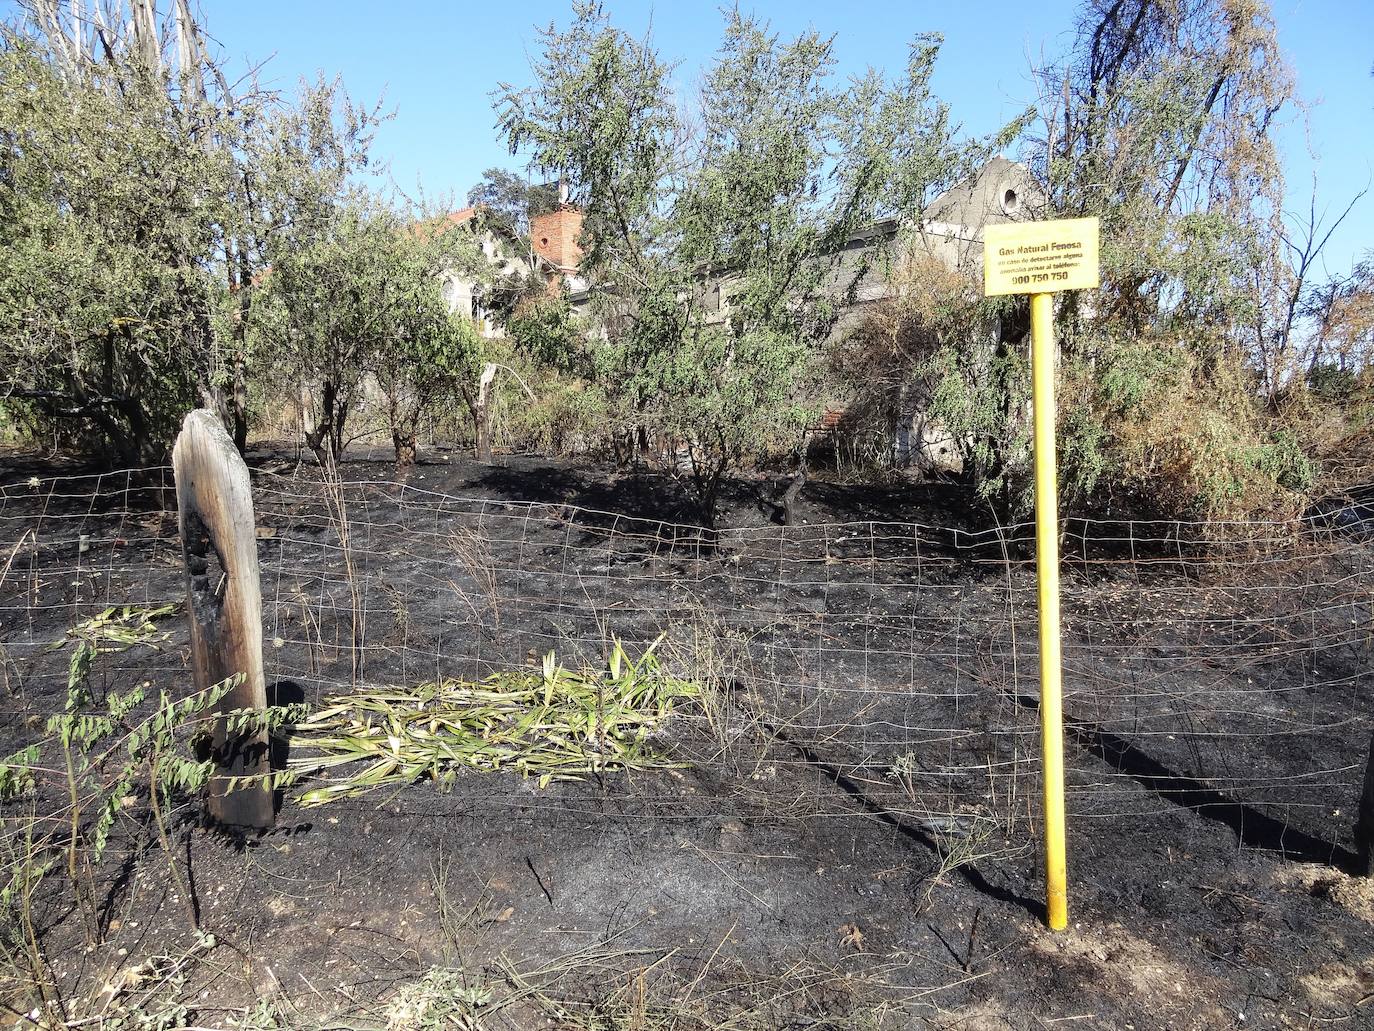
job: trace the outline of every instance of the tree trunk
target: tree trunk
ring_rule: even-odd
[[[232,418],[231,428],[232,438],[236,448],[241,454],[245,453],[247,444],[248,424],[247,408],[248,396],[246,359],[243,350],[237,350],[234,356],[230,406]]]
[[[725,457],[710,460],[709,466],[703,467],[693,455],[693,481],[699,502],[699,521],[706,530],[714,532],[716,528],[717,511],[720,488],[729,460]]]
[[[614,463],[617,468],[624,468],[631,464],[635,449],[633,431],[617,428],[611,433],[611,441]]]
[[[498,366],[494,363],[487,363],[484,367],[480,378],[477,402],[474,413],[476,444],[476,460],[481,463],[488,464],[492,461],[491,428],[492,408],[492,391]]]
[[[336,464],[340,461],[347,442],[345,431],[349,405],[347,399],[336,395],[333,413],[331,440],[332,454]]]
[[[248,428],[248,412],[247,328],[251,307],[251,271],[246,251],[240,243],[237,255],[239,294],[239,308],[233,336],[234,344],[230,409],[232,414],[232,422],[228,425],[236,447],[242,455],[245,451]]]
[[[796,506],[800,493],[807,481],[807,466],[804,456],[797,470],[782,496],[782,504],[784,512],[784,526],[791,526],[798,525],[800,519]]]
[[[344,423],[346,416],[346,404],[340,400],[334,383],[327,378],[321,385],[321,403],[319,417],[312,426],[308,420],[304,428],[305,442],[315,455],[320,465],[325,466],[339,462],[343,448]],[[306,394],[303,390],[303,403]]]
[[[393,428],[392,433],[396,465],[397,469],[407,469],[414,466],[417,461],[417,434],[413,426],[408,429]]]
[[[422,399],[415,397],[404,397],[406,387],[394,382],[385,382],[383,386],[383,393],[387,400],[387,415],[395,456],[395,465],[398,470],[408,470],[416,465],[418,454],[417,442],[420,413],[424,406]]]

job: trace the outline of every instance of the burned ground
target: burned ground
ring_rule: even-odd
[[[268,683],[313,703],[354,686],[486,675],[555,652],[561,663],[599,665],[616,638],[633,654],[657,640],[666,664],[703,685],[703,705],[674,717],[664,741],[681,767],[539,786],[511,772],[464,774],[448,793],[426,782],[303,810],[287,790],[276,832],[242,841],[188,822],[178,828],[202,925],[219,941],[181,985],[203,1027],[268,997],[298,1026],[355,1026],[439,971],[460,970],[483,1026],[647,1026],[656,1006],[665,1026],[846,1027],[1299,1027],[1374,1023],[1374,889],[1357,872],[1354,818],[1374,717],[1370,608],[1374,561],[1368,543],[1303,527],[1253,523],[1204,541],[1201,527],[1146,522],[1069,524],[1064,541],[1065,678],[1069,776],[1071,930],[1051,935],[1041,924],[1035,587],[1027,527],[986,527],[937,489],[812,483],[802,495],[803,525],[780,527],[771,483],[732,483],[717,534],[691,527],[689,501],[661,478],[524,458],[490,469],[437,453],[399,484],[386,463],[359,459],[343,465],[348,547],[313,472],[263,452],[254,456]],[[52,470],[12,467],[0,506],[0,636],[8,751],[37,737],[66,692],[66,655],[49,647],[70,625],[107,605],[174,602],[185,590],[165,472],[51,479]],[[150,955],[185,951],[188,919],[137,802],[122,817],[101,871],[108,943],[87,953],[75,914],[54,894],[40,913],[68,985]],[[167,646],[106,657],[98,677],[186,691],[185,628],[177,615]]]

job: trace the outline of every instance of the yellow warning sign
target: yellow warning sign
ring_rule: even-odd
[[[1099,286],[1099,219],[1090,218],[990,225],[984,228],[984,296],[1043,293],[1058,291],[1095,288]]]

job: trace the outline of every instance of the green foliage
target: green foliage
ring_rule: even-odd
[[[1334,363],[1324,362],[1312,366],[1307,375],[1307,386],[1320,400],[1335,402],[1347,401],[1355,395],[1360,386],[1360,377],[1357,372]]]
[[[176,797],[202,789],[210,775],[212,763],[188,758],[179,750],[187,729],[207,716],[237,682],[237,678],[176,702],[164,691],[147,714],[147,682],[122,690],[107,690],[98,702],[89,682],[99,657],[136,648],[157,647],[168,635],[158,630],[156,620],[171,611],[170,607],[109,609],[72,627],[56,647],[71,646],[67,699],[63,711],[49,718],[47,737],[0,762],[0,799],[36,792],[38,778],[53,768],[54,751],[60,754],[66,780],[67,804],[58,819],[39,820],[32,801],[28,817],[7,822],[1,843],[7,860],[8,879],[0,887],[0,926],[5,927],[3,950],[26,963],[41,1011],[60,1014],[63,1004],[52,988],[41,941],[33,921],[34,899],[41,883],[60,865],[92,946],[98,939],[99,925],[93,886],[85,876],[103,857],[119,816],[135,803],[141,786],[145,783],[153,818],[174,881],[184,895],[186,887],[176,866],[168,830],[170,807]],[[153,1020],[153,1009],[131,1014],[121,1026],[182,1026],[185,1013],[174,1008],[166,1019]]]
[[[1102,295],[1092,310],[1070,307],[1068,319],[1110,333],[1177,332],[1189,338],[1206,327],[1257,364],[1271,393],[1286,375],[1290,354],[1273,351],[1272,342],[1281,332],[1292,274],[1284,258],[1283,179],[1271,132],[1277,114],[1293,97],[1293,80],[1279,50],[1270,9],[1263,0],[1184,2],[1177,0],[1085,0],[1074,46],[1064,64],[1044,72],[1046,134],[1032,142],[1030,156],[1054,216],[1096,215],[1102,219]]]
[[[23,842],[6,841],[7,852],[5,866],[10,878],[0,886],[0,911],[12,915],[16,908],[24,904],[55,864],[52,858],[35,854],[31,827],[26,827]],[[17,844],[17,849],[10,851]]]
[[[121,652],[137,646],[155,647],[168,636],[158,631],[154,620],[171,612],[174,606],[146,609],[127,606],[120,610],[111,608],[72,627],[54,647],[72,644],[66,705],[63,712],[50,717],[46,730],[57,739],[65,764],[70,805],[69,876],[76,876],[82,813],[94,809],[97,813],[87,852],[90,862],[99,862],[124,799],[131,793],[136,777],[145,767],[149,770],[154,791],[174,786],[187,790],[197,790],[209,776],[209,763],[191,763],[175,755],[173,736],[176,728],[214,706],[233,685],[232,680],[180,703],[172,703],[164,692],[154,716],[131,728],[128,717],[146,701],[144,684],[123,692],[111,691],[104,696],[104,710],[91,711],[93,696],[89,682],[92,665],[97,656]],[[107,769],[119,746],[101,748],[121,734],[126,755]]]
[[[482,174],[482,181],[470,190],[467,197],[467,204],[481,209],[479,213],[483,227],[491,227],[512,236],[528,248],[529,220],[554,209],[558,201],[557,188],[548,184],[532,184],[525,178],[500,168],[488,168]]]
[[[506,331],[520,353],[534,363],[563,374],[586,377],[592,375],[587,330],[573,314],[565,291],[551,296],[546,291],[521,301],[506,321]]]
[[[1172,516],[1217,517],[1293,511],[1316,477],[1316,445],[1300,407],[1266,401],[1291,374],[1291,353],[1277,343],[1293,280],[1280,248],[1283,185],[1269,131],[1273,115],[1291,96],[1266,4],[1086,0],[1075,47],[1063,66],[1046,73],[1045,135],[1030,142],[1031,169],[1040,178],[1046,217],[1097,215],[1102,221],[1102,291],[1094,295],[1063,295],[1057,303],[1059,448],[1062,493],[1069,508],[1124,509]],[[946,269],[918,260],[896,271],[899,298],[868,326],[853,356],[859,364],[896,363],[896,370],[869,376],[880,391],[897,379],[913,390],[924,415],[953,437],[973,496],[997,502],[1013,517],[1030,511],[1028,354],[1013,306],[981,299],[974,268]],[[1341,307],[1339,289],[1324,310],[1333,341],[1365,326],[1359,303]]]
[[[417,1029],[456,1027],[481,1027],[487,1020],[484,1011],[495,999],[494,989],[484,982],[474,983],[473,975],[465,970],[431,967],[417,980],[402,984],[386,1002],[384,1012],[389,1027],[400,1029]]]
[[[65,856],[65,871],[90,934],[93,925],[92,906],[78,879],[81,871],[100,861],[118,816],[132,799],[138,773],[148,770],[151,791],[178,789],[193,790],[202,784],[209,771],[176,755],[172,736],[179,725],[219,700],[216,692],[173,706],[165,696],[153,718],[134,724],[131,719],[146,699],[146,683],[124,691],[107,691],[98,705],[89,682],[94,662],[101,656],[141,647],[157,647],[168,636],[157,629],[156,619],[171,612],[173,607],[109,609],[72,627],[54,647],[72,646],[65,708],[47,722],[48,740],[30,745],[0,762],[0,801],[35,792],[50,750],[61,754],[66,776],[68,810],[52,824],[65,824],[65,842],[53,831],[40,836],[32,802],[29,817],[7,824],[3,844],[10,878],[0,889],[0,909],[17,933],[3,947],[16,946],[29,966],[37,996],[47,1007],[56,1004],[47,983],[42,948],[32,922],[33,899],[40,883],[58,864],[59,849]],[[161,809],[153,803],[162,830]],[[89,813],[95,816],[83,827]]]
[[[445,394],[453,395],[475,375],[480,340],[470,322],[451,313],[444,295],[444,278],[452,274],[476,276],[482,267],[473,237],[443,220],[408,220],[363,194],[320,206],[311,231],[275,244],[271,273],[256,309],[255,335],[261,353],[271,353],[284,381],[315,384],[315,428],[307,432],[307,441],[322,458],[337,459],[346,445],[348,416],[363,402],[366,377],[373,375],[384,396],[399,460],[405,447],[413,460],[416,425],[422,413]]]
[[[171,803],[202,789],[213,771],[212,759],[193,759],[183,753],[188,732],[213,717],[223,698],[243,681],[239,674],[206,690],[176,700],[164,689],[150,705],[147,682],[122,690],[108,690],[98,700],[90,682],[99,657],[138,648],[156,648],[169,637],[155,622],[175,607],[137,608],[108,609],[72,627],[54,647],[71,647],[67,697],[63,711],[48,718],[48,739],[11,755],[0,764],[0,797],[10,797],[33,790],[41,759],[51,747],[59,750],[66,773],[68,804],[67,872],[74,880],[81,865],[99,863],[118,816],[135,797],[141,783],[145,783],[165,842],[165,819]],[[253,710],[236,710],[222,715],[227,734],[274,732],[306,715],[304,705]],[[86,814],[95,813],[90,826],[83,831]]]
[[[195,404],[198,385],[206,385],[212,363],[211,312],[224,285],[212,266],[219,228],[225,216],[221,203],[233,165],[226,153],[204,146],[194,124],[178,116],[158,83],[116,66],[59,70],[36,44],[5,31],[0,41],[0,245],[0,358],[7,369],[6,410],[29,424],[67,424],[94,447],[132,466],[160,460],[185,410]]]
[[[493,421],[496,432],[507,448],[544,454],[573,453],[610,450],[608,427],[613,423],[604,393],[593,384],[553,374],[535,375],[531,373],[530,383],[539,399],[535,402],[513,384],[506,383],[500,393]]]
[[[421,417],[437,405],[461,396],[476,377],[483,346],[473,322],[451,311],[442,289],[447,278],[457,274],[479,283],[491,277],[470,234],[450,228],[441,230],[422,225],[419,230],[395,227],[381,248],[382,276],[380,295],[372,299],[372,314],[379,324],[378,343],[370,364],[384,398],[399,465],[414,459],[417,428]]]
[[[1068,504],[1110,509],[1116,502],[1157,515],[1221,520],[1257,514],[1287,514],[1297,506],[1297,498],[1316,483],[1317,467],[1304,440],[1310,427],[1298,418],[1264,405],[1253,388],[1253,381],[1221,355],[1208,364],[1173,338],[1080,339],[1063,363],[1060,450],[1063,488]]]
[[[575,0],[573,22],[564,33],[551,26],[541,32],[544,54],[536,66],[537,85],[522,90],[502,82],[497,91],[498,127],[512,151],[529,150],[537,168],[572,178],[585,217],[586,265],[619,283],[624,273],[644,269],[652,257],[647,251],[658,234],[655,223],[661,215],[659,195],[678,130],[668,79],[671,69],[650,46],[610,26],[599,3]]]
[[[6,419],[47,430],[129,465],[161,462],[186,410],[203,401],[216,407],[242,447],[247,430],[248,376],[253,372],[247,337],[258,286],[278,244],[314,233],[318,215],[333,204],[363,165],[377,115],[350,104],[336,83],[317,82],[291,100],[248,84],[236,95],[209,55],[206,40],[192,23],[168,12],[164,28],[184,38],[179,60],[163,56],[159,40],[123,23],[102,27],[98,35],[83,17],[54,7],[44,15],[0,29],[0,294],[0,355],[11,374],[3,400]]]
[[[492,439],[509,450],[540,453],[577,453],[606,448],[614,423],[604,390],[592,379],[594,351],[585,322],[573,314],[565,294],[549,295],[546,288],[521,300],[505,324],[505,337],[483,340],[483,357],[507,373],[496,377],[491,408]]]
[[[321,76],[313,82],[302,81],[294,98],[273,98],[236,138],[219,137],[236,154],[236,178],[228,200],[235,218],[232,238],[226,242],[224,272],[228,289],[217,312],[217,327],[226,352],[218,369],[217,389],[232,392],[232,403],[221,407],[240,447],[245,441],[253,393],[278,403],[282,390],[280,351],[288,342],[281,335],[261,332],[274,325],[274,310],[259,311],[258,301],[269,299],[272,269],[277,262],[326,230],[339,206],[358,188],[370,164],[369,151],[375,130],[384,121],[377,108],[368,109],[350,99],[337,79],[330,81]],[[292,402],[299,400],[299,388],[293,393]]]
[[[1030,395],[1030,373],[1028,357],[1022,348],[991,342],[967,342],[943,339],[916,364],[915,371],[925,385],[929,414],[962,448],[965,472],[977,498],[999,502],[1012,511],[1028,505],[1030,428],[1024,416]]]
[[[111,607],[69,628],[61,639],[52,645],[53,650],[73,644],[69,665],[68,708],[79,708],[88,702],[87,679],[92,662],[101,654],[118,653],[137,645],[157,646],[170,635],[157,629],[156,620],[175,611],[175,604],[149,608],[128,605],[121,607]]]
[[[677,705],[700,694],[697,686],[664,673],[654,653],[657,642],[633,660],[616,640],[604,670],[571,671],[559,666],[552,651],[544,656],[541,670],[499,672],[478,683],[448,681],[359,693],[328,699],[320,710],[297,726],[292,743],[313,754],[291,762],[302,776],[364,764],[338,781],[304,792],[300,803],[309,806],[357,796],[381,785],[404,785],[425,777],[447,787],[462,769],[495,771],[506,768],[536,780],[541,788],[556,780],[580,779],[588,774],[675,766],[652,741]]]
[[[0,763],[0,802],[8,801],[32,791],[35,785],[34,769],[39,757],[38,745],[29,745],[5,757]]]
[[[260,998],[248,1009],[241,1014],[230,1019],[229,1026],[237,1031],[284,1031],[290,1027],[288,1019],[282,1012],[280,1005],[274,999]]]
[[[863,323],[831,353],[831,368],[841,390],[856,399],[853,407],[861,412],[867,403],[877,409],[881,432],[889,443],[894,410],[911,412],[946,435],[973,498],[1011,512],[1029,502],[1029,354],[1020,338],[1026,315],[1024,299],[982,297],[981,271],[969,264],[962,265],[912,239],[903,258],[887,273],[896,297],[872,309]]]
[[[73,626],[55,646],[71,648],[66,706],[47,722],[48,737],[0,761],[0,800],[31,796],[28,815],[7,821],[0,845],[8,873],[0,882],[0,951],[26,965],[40,1011],[62,1016],[65,1004],[52,986],[43,943],[33,918],[36,896],[45,879],[60,868],[92,948],[100,941],[100,919],[91,872],[107,851],[117,822],[145,797],[171,878],[181,896],[189,900],[188,887],[177,862],[172,837],[174,807],[203,790],[214,770],[214,762],[187,754],[188,739],[211,720],[222,720],[225,734],[273,732],[306,716],[304,705],[217,714],[218,707],[243,678],[239,674],[207,690],[175,699],[165,689],[152,699],[147,682],[99,693],[90,685],[102,657],[139,648],[157,648],[169,637],[157,624],[173,607],[108,609]],[[143,964],[150,971],[157,968],[156,990],[106,1006],[101,1027],[154,1028],[184,1027],[190,1015],[173,990],[182,983],[181,966],[193,956],[216,946],[214,938],[197,930],[196,946],[182,957],[156,956]],[[55,819],[40,819],[36,811],[39,779],[50,773],[59,755],[66,779],[67,803]],[[286,773],[269,779],[269,787],[290,779]],[[43,898],[52,900],[55,887],[43,886]],[[145,828],[145,820],[135,819],[133,827]]]
[[[535,167],[568,182],[585,215],[583,263],[601,333],[592,340],[591,372],[631,448],[655,435],[660,452],[682,455],[710,524],[722,475],[733,465],[771,449],[794,450],[817,413],[818,399],[806,380],[846,301],[872,267],[871,255],[844,262],[845,247],[855,231],[881,214],[909,218],[973,160],[976,148],[956,148],[946,106],[935,101],[928,88],[939,39],[918,37],[905,77],[890,83],[872,74],[857,87],[833,81],[832,41],[812,31],[784,42],[753,18],[729,11],[722,46],[701,87],[698,109],[683,123],[668,84],[671,67],[651,46],[613,27],[597,3],[577,3],[567,30],[546,29],[532,87],[502,85],[498,92],[499,125],[512,151],[527,151]],[[697,122],[710,130],[693,135],[686,126]]]

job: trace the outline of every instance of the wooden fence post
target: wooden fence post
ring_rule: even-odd
[[[266,697],[262,658],[261,595],[249,471],[221,422],[210,410],[197,410],[187,414],[172,454],[181,542],[186,565],[194,687],[201,692],[239,673],[243,680],[220,701],[220,712],[238,709],[265,710]],[[265,779],[271,771],[266,732],[230,735],[223,715],[216,722],[212,747],[216,768],[209,785],[208,814],[220,825],[266,829],[274,824],[272,794]],[[254,783],[229,789],[232,777],[257,777]]]

